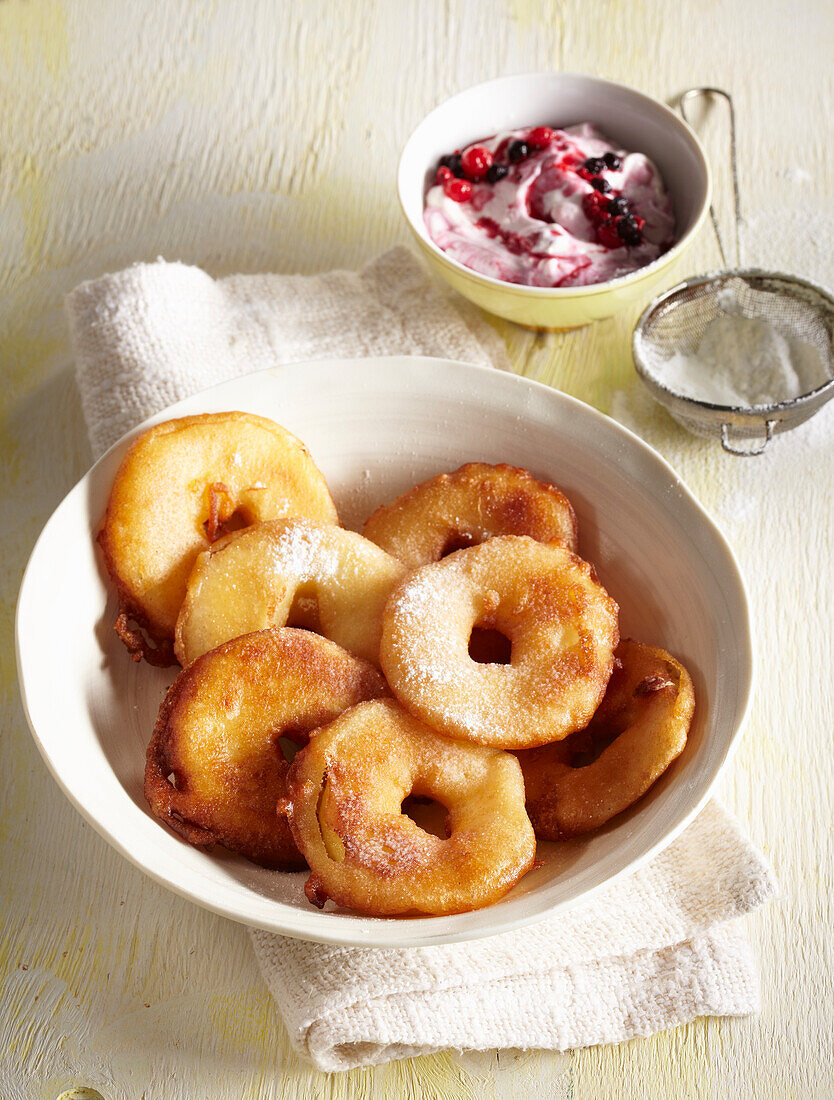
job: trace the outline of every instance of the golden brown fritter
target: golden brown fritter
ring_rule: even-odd
[[[168,421],[147,430],[132,443],[117,472],[98,539],[108,571],[119,592],[122,608],[117,629],[137,660],[143,655],[140,634],[129,629],[129,619],[137,623],[156,641],[171,639],[186,589],[186,582],[197,555],[225,532],[265,520],[300,514],[323,523],[338,523],[338,516],[323,477],[301,441],[271,420],[240,412],[197,415]],[[160,648],[169,659],[158,663],[172,663],[169,644]]]
[[[452,551],[480,543],[497,535],[527,535],[541,542],[562,545],[575,552],[577,548],[577,526],[572,506],[556,486],[536,479],[526,470],[505,464],[492,465],[474,462],[466,464],[454,472],[441,474],[416,486],[394,501],[377,509],[365,523],[364,535],[413,569],[439,560]]]
[[[558,743],[517,753],[525,779],[527,808],[538,838],[556,840],[582,834],[600,826],[641,798],[651,786],[683,750],[694,710],[694,693],[691,679],[685,668],[664,650],[625,640],[616,650],[618,661],[602,703],[587,728]]]
[[[387,694],[384,680],[372,666],[354,657],[327,640],[305,631],[291,628],[275,628],[234,639],[205,654],[182,671],[165,696],[147,753],[145,795],[153,813],[192,845],[206,848],[218,843],[268,868],[296,869],[305,865],[294,844],[284,813],[275,811],[284,794],[287,763],[279,741],[283,737],[304,745],[310,732],[359,702]]]
[[[327,899],[367,915],[389,916],[415,913],[437,915],[475,910],[498,901],[533,865],[536,841],[524,807],[524,788],[518,763],[509,752],[449,740],[421,724],[393,701],[381,700],[357,705],[317,733],[293,761],[287,780],[291,830],[312,871],[305,890],[310,901],[321,908]],[[411,795],[437,800],[447,811],[445,839],[426,832],[402,811],[402,802]]]
[[[564,548],[538,542],[527,536],[497,536],[479,545],[457,551],[408,575],[393,592],[384,612],[380,663],[394,694],[404,707],[431,727],[448,736],[505,749],[525,748],[558,740],[585,726],[601,701],[613,667],[613,651],[618,641],[618,606],[598,582],[592,566]],[[509,664],[481,663],[469,656],[472,628],[491,628],[503,633],[512,644]]]

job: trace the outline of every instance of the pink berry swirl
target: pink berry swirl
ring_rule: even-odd
[[[425,198],[424,221],[431,240],[448,255],[476,272],[505,282],[544,287],[584,286],[607,281],[640,269],[661,256],[673,244],[675,225],[671,200],[656,166],[646,155],[618,148],[592,124],[584,123],[562,130],[541,126],[500,133],[441,158]]]

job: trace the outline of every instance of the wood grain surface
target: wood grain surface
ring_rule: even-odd
[[[717,84],[732,91],[738,114],[744,260],[834,282],[834,159],[832,155],[834,8],[827,0],[560,0],[341,0],[213,0],[0,0],[0,361],[2,365],[2,461],[0,831],[0,984],[0,1096],[14,1100],[52,1100],[84,1085],[110,1100],[232,1100],[303,1097],[538,1097],[600,1100],[628,1097],[833,1097],[832,787],[834,783],[831,632],[834,406],[774,444],[761,459],[738,459],[684,433],[647,397],[634,376],[628,344],[637,309],[578,332],[540,337],[496,321],[518,372],[560,388],[616,416],[664,454],[723,527],[740,559],[756,616],[759,683],[747,730],[719,791],[776,866],[782,897],[747,923],[762,964],[763,1009],[755,1019],[704,1020],[646,1040],[561,1055],[539,1052],[449,1053],[327,1077],[294,1056],[257,970],[244,929],[164,892],[117,855],[80,819],[47,773],[28,732],[17,695],[13,632],[16,593],[26,558],[44,521],[90,461],[70,360],[61,299],[79,280],[159,255],[204,265],[212,274],[266,270],[310,272],[359,264],[407,235],[393,192],[398,151],[421,116],[455,90],[502,73],[558,68],[609,76],[669,101],[690,84]],[[717,109],[701,121],[717,171],[717,201],[727,226],[726,125]],[[718,265],[714,239],[705,229],[686,261],[687,274]],[[72,646],[72,623],[44,622],[44,630],[62,630]]]

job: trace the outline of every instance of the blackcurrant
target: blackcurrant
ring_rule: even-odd
[[[635,245],[641,243],[642,237],[638,222],[634,215],[627,214],[620,219],[617,225],[617,230],[621,238],[629,245]]]
[[[518,162],[526,158],[530,152],[530,147],[527,142],[520,140],[515,140],[509,145],[508,152],[509,159],[513,162]]]
[[[505,165],[497,163],[493,163],[486,172],[486,177],[487,182],[494,184],[507,176],[508,172],[508,167]]]
[[[462,158],[460,153],[456,153],[442,156],[438,164],[442,167],[448,167],[457,178],[462,178],[463,174],[462,165]]]

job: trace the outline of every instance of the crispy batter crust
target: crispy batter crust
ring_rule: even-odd
[[[457,551],[408,575],[394,591],[384,611],[380,664],[398,701],[421,720],[448,736],[507,749],[526,748],[560,739],[587,724],[602,699],[613,667],[613,651],[618,641],[618,607],[598,582],[592,566],[561,546],[542,544],[526,536],[497,536],[479,545]],[[469,654],[470,636],[474,627],[496,629],[508,637],[512,646],[510,664],[476,663]]]
[[[144,794],[154,814],[193,846],[210,847],[217,843],[266,867],[290,870],[305,866],[287,825],[286,812],[276,808],[285,795],[286,762],[278,740],[283,736],[303,745],[310,732],[359,702],[388,694],[384,680],[374,668],[326,640],[302,630],[277,628],[237,638],[200,657],[179,675],[164,699],[147,753]]]
[[[583,834],[603,824],[641,798],[685,747],[695,703],[691,678],[683,666],[664,650],[625,640],[616,651],[618,662],[602,703],[587,728],[558,743],[517,753],[525,779],[527,809],[538,837],[552,841]]]
[[[171,639],[163,638],[154,639],[150,633],[145,633],[128,606],[122,603],[114,623],[114,631],[128,650],[134,663],[143,660],[156,667],[168,667],[177,663]]]
[[[171,638],[190,570],[198,553],[229,526],[234,527],[298,513],[327,524],[339,521],[323,477],[302,442],[274,422],[239,411],[187,417],[168,421],[149,429],[132,443],[117,472],[98,541],[125,613],[156,642]],[[137,642],[132,652],[142,654]]]
[[[388,916],[416,913],[438,915],[469,911],[497,902],[533,865],[536,841],[525,811],[522,776],[513,755],[498,750],[451,741],[423,725],[392,701],[381,700],[357,705],[317,733],[293,761],[287,778],[292,832],[312,871],[305,891],[311,903],[321,908],[328,898],[363,915]],[[409,794],[438,800],[448,810],[446,840],[422,830],[400,807]]]
[[[575,552],[577,548],[577,524],[572,505],[555,485],[537,480],[526,470],[505,464],[492,465],[476,462],[465,464],[454,472],[441,474],[416,486],[394,501],[377,509],[366,522],[363,535],[412,568],[431,563],[458,549],[477,544],[497,535],[527,535],[541,542],[559,544]]]

